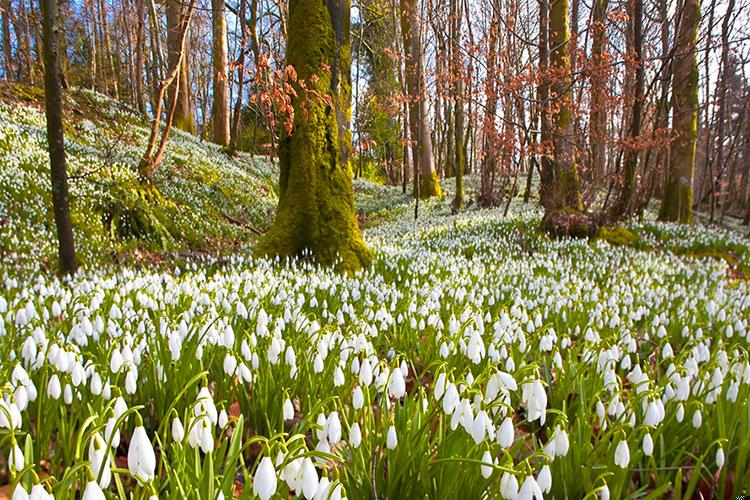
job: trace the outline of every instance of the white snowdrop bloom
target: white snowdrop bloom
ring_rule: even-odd
[[[490,465],[485,464],[494,464],[491,453],[487,449],[482,456],[481,461],[484,462],[480,467],[482,476],[487,479],[492,475],[494,468]]]
[[[396,399],[399,399],[404,396],[406,388],[403,374],[400,369],[396,369],[391,372],[388,384],[388,392],[390,396]]]
[[[90,389],[92,393],[97,396],[101,395],[103,388],[103,384],[102,380],[100,376],[97,372],[93,372],[90,381]]]
[[[110,371],[115,374],[119,372],[124,363],[123,357],[119,349],[115,348],[112,352],[110,358]]]
[[[364,359],[361,364],[359,374],[359,378],[361,385],[366,386],[371,386],[373,379],[373,373],[372,368],[370,364],[369,359]]]
[[[492,437],[494,430],[492,427],[492,422],[485,410],[480,410],[474,419],[471,428],[471,435],[477,445],[482,442],[488,434]]]
[[[294,419],[295,413],[294,407],[291,400],[288,398],[286,398],[283,404],[282,412],[283,414],[283,419],[286,421],[290,421]]]
[[[182,442],[185,436],[185,430],[183,425],[179,417],[175,415],[171,423],[171,434],[172,438],[175,443]]]
[[[327,432],[326,431],[328,441],[333,445],[337,444],[341,438],[341,425],[338,413],[337,411],[332,411],[329,415],[325,424]]]
[[[225,374],[230,377],[234,375],[237,365],[237,361],[235,357],[231,354],[227,353],[224,358],[223,365],[223,369]]]
[[[229,421],[227,413],[225,409],[222,409],[219,413],[218,420],[217,422],[220,429],[225,429]]]
[[[50,493],[47,490],[41,483],[37,483],[32,486],[31,491],[29,495],[29,500],[54,500],[54,496]]]
[[[513,444],[514,440],[514,427],[512,419],[510,417],[506,417],[498,429],[496,435],[496,441],[502,448],[507,449]]]
[[[15,440],[16,439],[11,438],[12,440],[11,449],[7,459],[8,461],[8,468],[12,470],[15,469],[16,472],[20,472],[25,466],[25,458],[23,453],[21,449]]]
[[[360,386],[356,386],[353,392],[352,399],[353,408],[359,410],[357,409],[361,409],[364,403],[364,397],[363,392]]]
[[[30,382],[29,376],[27,372],[21,364],[16,364],[12,371],[11,376],[11,383],[15,386],[20,385],[18,384],[25,385]]]
[[[302,493],[307,500],[311,500],[316,493],[319,485],[318,475],[314,465],[310,458],[304,458],[300,468],[298,485],[295,489],[298,493]]]
[[[551,491],[552,483],[552,478],[551,471],[549,465],[545,464],[541,469],[536,479],[538,485],[543,493],[548,493]]]
[[[602,488],[599,491],[599,496],[600,500],[610,500],[610,491],[607,484],[604,484]]]
[[[107,420],[105,427],[105,431],[104,436],[105,441],[111,443],[111,447],[116,449],[119,445],[120,441],[120,430],[115,427],[116,422],[117,418],[113,416]]]
[[[127,459],[129,472],[134,476],[140,479],[146,483],[154,478],[156,463],[155,455],[153,447],[142,425],[138,425],[134,430],[129,446]]]
[[[387,443],[387,448],[392,450],[395,449],[398,443],[397,435],[395,427],[392,424],[388,429],[387,434],[387,438],[386,445]]]
[[[445,391],[446,383],[446,372],[441,372],[437,377],[434,387],[434,396],[436,400],[440,400],[443,395]]]
[[[336,387],[341,387],[345,382],[345,376],[343,371],[341,367],[337,366],[334,371],[333,378],[335,388]]]
[[[725,462],[725,457],[723,447],[719,446],[716,453],[716,464],[718,469],[722,468]]]
[[[519,490],[519,486],[517,478],[514,475],[507,472],[504,472],[501,478],[500,487],[500,491],[502,496],[507,500],[515,500],[518,496]]]
[[[449,415],[453,414],[460,400],[459,394],[455,384],[451,382],[448,385],[444,395],[442,403],[443,409],[445,414]]]
[[[22,483],[18,483],[13,490],[13,494],[10,500],[30,500],[30,495],[25,489]]]
[[[541,424],[543,425],[546,419],[546,414],[547,396],[543,385],[540,380],[536,380],[531,383],[526,383],[522,385],[523,400],[527,406],[527,417],[529,421],[533,421],[539,419]]]
[[[350,428],[349,437],[349,443],[353,448],[358,448],[362,440],[362,436],[359,423],[355,422]]]
[[[555,429],[555,451],[557,456],[566,456],[569,450],[569,439],[567,431],[562,429],[558,424]]]
[[[619,466],[624,469],[628,467],[630,460],[630,451],[626,439],[621,439],[618,444],[616,448],[614,458],[615,464]]]
[[[532,498],[536,500],[543,500],[543,493],[539,485],[532,475],[528,475],[524,480],[519,491],[517,499],[526,499],[531,500]]]
[[[128,409],[127,405],[124,399],[121,396],[116,399],[113,407],[114,417],[117,419],[125,413]]]
[[[676,419],[678,423],[682,422],[684,418],[684,406],[680,403],[677,408],[676,415]]]
[[[646,433],[643,439],[642,446],[644,454],[649,457],[653,455],[654,445],[653,440],[650,433]]]
[[[697,429],[701,427],[702,425],[702,414],[700,410],[701,409],[696,409],[693,415],[692,419],[692,423],[693,427]]]
[[[111,465],[110,454],[106,444],[99,432],[95,432],[89,443],[88,452],[88,456],[90,463],[90,467],[95,480],[99,478],[98,483],[101,487],[106,489],[109,485],[111,480]]]
[[[253,478],[253,493],[263,500],[267,500],[275,494],[277,489],[277,478],[275,469],[270,457],[263,457],[261,460]]]
[[[137,387],[137,374],[135,369],[130,369],[127,373],[125,379],[125,389],[128,394],[135,394]]]
[[[97,481],[92,480],[87,483],[81,500],[106,500],[106,497],[103,492],[100,486],[95,482]]]
[[[68,405],[72,404],[73,399],[73,395],[72,388],[70,384],[66,384],[63,389],[63,400],[66,405]]]
[[[60,398],[62,391],[61,384],[59,378],[57,374],[53,374],[50,378],[47,387],[47,393],[48,397],[56,400]]]

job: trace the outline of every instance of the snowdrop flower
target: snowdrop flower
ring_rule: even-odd
[[[54,496],[46,490],[46,489],[41,483],[33,484],[31,491],[29,495],[29,500],[54,500]]]
[[[614,458],[615,464],[619,466],[624,469],[628,467],[630,459],[630,453],[628,445],[626,439],[621,439],[616,448]]]
[[[341,438],[341,425],[338,413],[337,411],[332,411],[329,415],[327,419],[326,424],[328,442],[333,445],[338,443]]]
[[[449,415],[453,414],[460,400],[459,396],[458,391],[454,383],[451,382],[446,389],[442,403],[445,414]]]
[[[392,425],[388,428],[387,435],[387,447],[392,450],[395,449],[398,443],[396,431],[394,426]]]
[[[47,393],[48,397],[56,400],[60,398],[62,390],[59,378],[57,374],[53,374],[50,378],[47,387]]]
[[[219,412],[218,422],[217,422],[220,429],[225,429],[228,423],[228,417],[227,413],[225,409],[222,409],[220,413]]]
[[[127,456],[128,468],[132,476],[139,478],[144,482],[148,482],[154,478],[156,463],[154,450],[151,442],[147,435],[139,416],[130,443]]]
[[[12,494],[11,500],[30,500],[30,495],[25,489],[22,483],[18,483],[15,487],[13,491],[13,496]]]
[[[600,500],[609,500],[610,498],[610,491],[607,484],[605,483],[601,489],[599,491],[599,496]]]
[[[496,436],[496,440],[499,445],[503,448],[507,449],[513,444],[514,440],[514,428],[512,419],[510,417],[506,417],[497,431]]]
[[[518,499],[530,499],[543,500],[543,493],[539,485],[532,475],[527,476],[522,484],[518,494]]]
[[[481,466],[481,473],[484,478],[487,479],[491,476],[493,471],[493,467],[489,465],[484,464],[492,464],[493,460],[489,450],[486,450],[483,455],[481,460],[484,462]]]
[[[649,457],[653,455],[654,445],[653,440],[650,433],[646,433],[643,439],[642,445],[644,454]]]
[[[116,449],[119,445],[120,441],[120,433],[119,429],[115,428],[116,423],[117,419],[115,416],[111,416],[107,421],[105,428],[105,432],[104,437],[105,441],[111,443],[111,447]]]
[[[273,463],[269,457],[263,457],[257,469],[253,478],[253,493],[263,500],[267,500],[276,493],[277,485],[277,478]]]
[[[359,423],[355,422],[350,428],[349,437],[349,442],[353,448],[358,448],[362,440],[362,436]]]
[[[725,462],[725,457],[723,448],[720,445],[716,453],[716,464],[718,469],[722,468]]]
[[[8,457],[8,468],[12,470],[14,468],[16,472],[20,472],[25,466],[25,458],[23,453],[21,449],[15,440],[11,437],[12,446],[10,453]]]
[[[388,385],[388,392],[390,396],[396,399],[399,399],[404,396],[406,390],[404,377],[400,369],[392,370]]]
[[[100,486],[94,480],[90,480],[87,484],[85,488],[82,500],[106,500],[106,497],[103,492]]]
[[[175,412],[175,415],[172,420],[171,427],[171,432],[172,438],[175,443],[182,442],[185,436],[185,430],[181,421]]]
[[[95,480],[98,479],[98,483],[100,487],[105,488],[109,486],[111,479],[111,464],[110,455],[106,447],[106,443],[97,431],[92,437],[89,443],[88,453],[91,471]]]
[[[300,490],[307,500],[311,500],[317,492],[319,484],[318,474],[312,461],[310,458],[304,458],[300,468],[298,485],[295,489],[299,494]]]
[[[551,491],[552,483],[552,478],[551,471],[549,465],[545,464],[540,471],[536,479],[537,483],[542,491],[544,493],[548,493]]]
[[[533,421],[539,419],[541,424],[543,425],[546,419],[546,414],[547,396],[541,381],[535,380],[534,382],[523,384],[522,389],[523,395],[523,399],[527,406],[527,417],[529,421]]]
[[[702,415],[700,409],[696,409],[693,415],[692,419],[692,423],[693,427],[697,429],[701,427],[702,425]]]
[[[282,411],[283,415],[283,419],[286,421],[290,421],[294,419],[295,412],[294,407],[290,399],[286,398],[284,402]]]
[[[353,408],[359,410],[357,409],[361,409],[364,403],[364,397],[363,392],[360,386],[356,386],[353,392],[352,399]]]
[[[513,475],[507,472],[504,472],[501,478],[500,487],[501,494],[505,499],[510,500],[515,500],[519,493],[519,486],[517,478]]]

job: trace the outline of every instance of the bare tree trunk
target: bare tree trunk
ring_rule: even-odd
[[[672,98],[673,130],[679,136],[671,143],[668,175],[664,198],[659,215],[661,220],[676,221],[689,224],[692,220],[693,186],[695,162],[698,88],[697,37],[700,20],[700,0],[685,0],[683,18],[677,35],[672,85]]]
[[[146,20],[145,3],[146,0],[135,0],[136,4],[136,11],[137,21],[136,27],[135,58],[135,92],[138,109],[142,115],[146,116],[146,93],[144,89],[144,72],[146,63],[145,58],[145,48],[146,44],[145,35],[145,24]]]
[[[76,269],[75,249],[70,212],[64,140],[62,97],[59,69],[59,37],[60,23],[57,0],[41,0],[43,27],[43,55],[44,61],[45,99],[48,145],[51,168],[52,201],[58,239],[58,251],[61,273],[72,274]]]
[[[461,54],[461,37],[462,13],[460,0],[452,0],[451,8],[453,28],[452,45],[452,64],[454,76],[454,88],[453,92],[454,104],[455,128],[455,172],[456,190],[452,205],[452,209],[454,213],[463,207],[463,177],[465,168],[464,131],[463,82],[463,64]]]
[[[591,157],[591,165],[594,187],[598,188],[606,176],[606,107],[607,92],[606,85],[608,79],[609,69],[603,59],[604,48],[607,41],[606,25],[608,6],[608,0],[594,0],[591,29],[592,35],[592,54],[593,72],[591,76],[591,92],[589,138]]]
[[[189,69],[188,58],[184,56],[187,51],[187,36],[181,36],[181,21],[186,17],[184,7],[180,0],[166,0],[167,31],[167,46],[169,67],[173,68],[179,60],[182,66],[179,71],[178,85],[169,88],[168,99],[171,103],[173,95],[177,95],[174,122],[176,127],[188,133],[195,134],[196,130],[193,110],[191,100],[191,86],[189,78]]]
[[[642,32],[643,0],[630,0],[628,7],[629,41],[632,45],[633,85],[631,90],[632,106],[631,124],[629,134],[631,142],[625,145],[623,176],[622,185],[617,199],[614,204],[610,213],[611,218],[617,220],[628,216],[631,212],[633,197],[636,187],[636,176],[638,167],[639,153],[637,142],[640,134],[644,95],[644,68],[642,55],[643,37]]]
[[[162,159],[175,117],[180,91],[179,86],[180,74],[184,66],[183,62],[185,54],[181,51],[177,58],[173,63],[167,76],[161,84],[152,121],[149,142],[139,165],[139,173],[142,179],[149,181]],[[179,35],[177,42],[179,47],[184,47],[188,29],[193,13],[194,0],[191,0],[184,13],[174,27]],[[157,148],[157,141],[165,93],[171,88],[173,87],[169,100],[170,106],[162,135]]]
[[[224,0],[212,0],[213,36],[213,105],[212,113],[213,135],[213,141],[223,146],[229,145],[230,137],[228,101],[228,50],[226,16]]]
[[[10,26],[10,19],[12,15],[12,6],[10,0],[4,0],[2,3],[2,36],[3,58],[3,64],[4,78],[7,80],[13,80],[15,76],[14,59],[12,50]]]
[[[412,150],[417,167],[414,172],[419,172],[419,179],[417,187],[418,196],[424,198],[442,195],[434,165],[430,120],[425,88],[424,63],[424,55],[421,49],[420,30],[420,18],[417,11],[417,0],[401,0],[401,23],[405,49],[408,53],[406,76],[407,86],[409,90],[410,112],[410,123],[412,134]]]

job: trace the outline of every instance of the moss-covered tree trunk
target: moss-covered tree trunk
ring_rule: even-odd
[[[570,37],[567,0],[554,0],[550,4],[549,23],[550,69],[549,73],[552,108],[552,141],[553,157],[551,174],[542,186],[542,203],[546,211],[570,210],[577,211],[583,210],[579,187],[578,169],[575,162],[573,118],[572,113],[572,79],[570,55],[568,45]]]
[[[463,66],[460,47],[461,37],[462,12],[461,4],[458,0],[452,0],[451,5],[453,25],[452,56],[453,60],[452,64],[455,74],[454,87],[455,143],[455,195],[452,204],[453,212],[457,211],[463,207],[463,180],[465,159],[464,154],[464,120],[463,97]]]
[[[411,130],[411,140],[415,141],[412,149],[415,165],[417,165],[419,185],[417,190],[420,197],[425,198],[442,195],[434,163],[430,121],[428,105],[425,95],[424,56],[421,46],[420,35],[420,17],[417,12],[418,2],[414,0],[400,0],[401,24],[404,41],[404,50],[407,55],[406,80],[409,96],[409,118]]]
[[[672,128],[677,137],[671,144],[665,192],[659,215],[660,220],[688,223],[692,222],[693,186],[695,160],[697,127],[698,85],[697,37],[700,20],[700,0],[685,0],[674,53],[672,88]]]
[[[300,255],[306,250],[310,250],[318,262],[325,265],[336,265],[340,270],[353,271],[370,264],[371,256],[361,237],[355,213],[350,165],[351,135],[349,128],[351,113],[350,0],[291,0],[289,4],[287,57],[287,64],[295,68],[298,82],[304,82],[308,89],[318,93],[304,92],[298,83],[293,104],[295,112],[292,130],[283,138],[280,147],[280,197],[275,221],[270,231],[259,240],[255,250],[257,255],[292,257]]]

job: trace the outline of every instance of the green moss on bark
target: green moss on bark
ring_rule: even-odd
[[[349,154],[351,147],[351,133],[348,128],[351,111],[350,97],[349,2],[330,1],[331,7],[318,0],[299,0],[289,4],[287,64],[294,66],[299,80],[314,88],[321,96],[329,96],[330,100],[306,96],[298,86],[298,96],[294,100],[295,116],[292,132],[284,137],[280,146],[280,197],[275,221],[269,232],[260,239],[255,249],[256,255],[296,257],[308,249],[322,265],[334,265],[340,270],[352,272],[370,264],[372,256],[362,240],[355,213]]]

